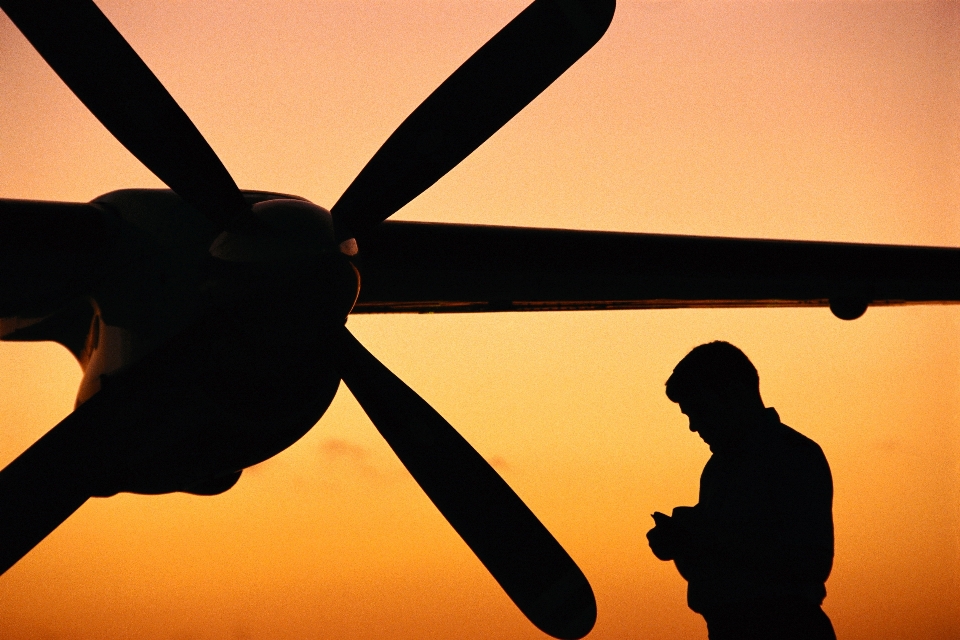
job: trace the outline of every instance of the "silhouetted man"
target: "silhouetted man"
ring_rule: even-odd
[[[680,574],[688,581],[688,605],[706,618],[710,640],[823,640],[836,638],[828,616],[820,609],[833,560],[832,481],[828,463],[818,444],[783,424],[774,408],[765,408],[760,395],[758,373],[746,355],[728,342],[714,342],[696,347],[677,365],[666,384],[666,394],[689,419],[689,429],[699,434],[713,452],[701,475],[699,502],[695,507],[675,507],[672,517],[658,512],[653,515],[656,525],[647,535],[652,552],[662,560],[673,560]]]

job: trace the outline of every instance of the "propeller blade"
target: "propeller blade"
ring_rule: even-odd
[[[0,472],[0,574],[2,574],[39,543],[82,505],[92,494],[92,485],[90,460],[94,458],[98,439],[90,436],[92,412],[81,407],[47,433]]]
[[[558,638],[582,638],[592,629],[596,618],[596,601],[587,579],[563,548],[507,484],[467,441],[428,404],[365,349],[345,328],[341,328],[334,341],[338,369],[343,380],[377,428],[424,491],[528,619],[544,632]]]
[[[237,186],[214,152],[192,122],[128,43],[91,0],[0,0],[0,7],[77,97],[116,138],[125,147],[159,178],[185,200],[223,228],[249,209]]]
[[[536,0],[462,65],[407,118],[376,153],[331,210],[340,242],[365,231],[390,216],[433,184],[462,161],[545,89],[597,42],[606,30],[614,14],[615,0]]]

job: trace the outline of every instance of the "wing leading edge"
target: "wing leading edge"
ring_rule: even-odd
[[[830,306],[839,317],[857,317],[869,306],[960,302],[960,249],[928,247],[726,238],[404,222],[388,222],[362,240],[363,284],[355,313],[426,313],[708,307],[773,307]]]

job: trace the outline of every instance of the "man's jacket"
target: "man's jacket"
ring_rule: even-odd
[[[832,510],[832,478],[826,458],[816,443],[782,423],[774,408],[767,408],[760,422],[743,440],[728,450],[715,450],[701,476],[699,502],[695,507],[675,509],[674,520],[682,532],[674,559],[679,572],[688,580],[688,605],[695,611],[702,613],[731,603],[762,599],[801,599],[819,605],[827,594],[824,584],[831,570],[834,550]]]

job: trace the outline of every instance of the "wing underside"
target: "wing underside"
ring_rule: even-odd
[[[363,285],[354,313],[426,313],[708,307],[771,307],[960,303],[960,249],[945,248],[578,231],[430,223],[386,222],[362,241]]]

